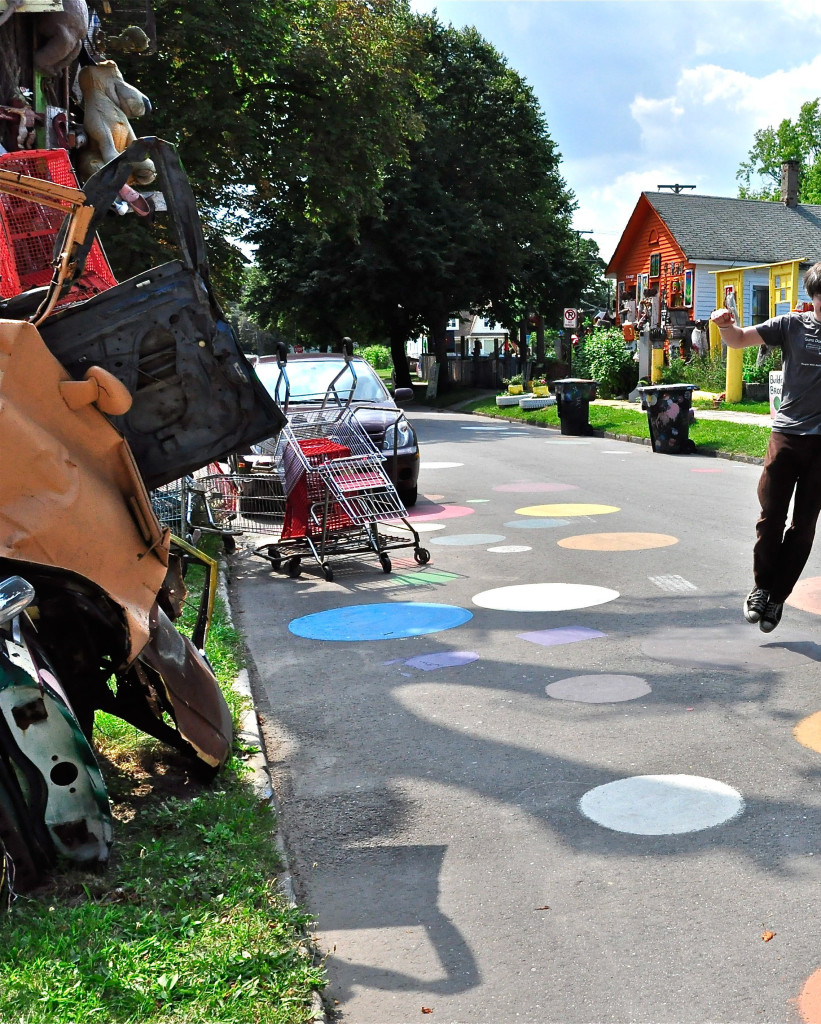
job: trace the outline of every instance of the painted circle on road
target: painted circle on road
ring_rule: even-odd
[[[516,482],[494,486],[493,490],[497,492],[514,493],[524,493],[557,492],[578,489],[576,485],[558,482]]]
[[[503,524],[505,528],[524,529],[542,529],[555,528],[569,525],[571,520],[556,518],[532,518],[516,521],[511,521]]]
[[[731,820],[744,811],[744,799],[735,789],[717,780],[689,775],[646,775],[622,779],[596,787],[584,794],[579,803],[582,814],[601,826],[618,832],[649,836],[672,835],[704,830]]]
[[[821,1024],[821,969],[817,969],[806,981],[796,1002],[798,1012],[804,1024]]]
[[[821,614],[821,577],[811,577],[799,580],[794,589],[785,603],[792,607],[814,614]]]
[[[523,507],[515,510],[517,515],[539,517],[574,517],[609,514],[620,511],[619,507],[609,505],[574,503],[560,503],[556,504],[546,504]]]
[[[473,613],[462,607],[435,603],[397,602],[389,603],[358,605],[331,609],[294,619],[289,624],[290,633],[309,639],[354,642],[372,640],[387,640],[424,635],[457,627],[473,618]]]
[[[454,535],[431,539],[430,543],[434,544],[450,546],[464,546],[493,544],[505,540],[505,535],[489,534],[465,534],[463,535]]]
[[[795,727],[793,731],[793,736],[799,743],[816,752],[821,753],[821,710],[801,720]]]
[[[478,660],[480,656],[477,652],[459,651],[446,651],[414,656],[404,662],[405,665],[425,671],[430,671],[466,665]]]
[[[546,689],[547,695],[555,699],[567,701],[589,703],[612,703],[633,700],[651,693],[651,688],[646,681],[640,677],[629,675],[582,675],[564,679],[548,685]]]
[[[592,551],[634,551],[658,548],[674,545],[679,542],[677,538],[669,535],[633,532],[622,532],[620,533],[603,533],[580,535],[564,538],[558,541],[558,545],[568,549]]]
[[[579,584],[555,583],[534,583],[497,588],[482,592],[473,597],[473,603],[484,608],[506,611],[529,612],[562,611],[591,607],[613,601],[620,596],[617,591],[602,587]]]
[[[532,547],[524,545],[503,545],[499,546],[489,547],[487,550],[492,553],[509,554],[524,553],[532,550]]]
[[[446,525],[430,522],[415,522],[414,527],[417,533],[427,533],[439,531],[446,529]],[[388,528],[392,526],[398,530],[403,531],[405,536],[409,536],[401,521],[390,520],[383,525]]]
[[[409,511],[408,518],[414,523],[435,520],[442,520],[458,518],[474,514],[475,509],[467,506],[453,505],[434,507],[434,510],[429,511],[427,506],[421,506],[417,511],[416,509]]]
[[[463,463],[455,462],[422,462],[419,469],[432,470],[456,468],[463,466]]]

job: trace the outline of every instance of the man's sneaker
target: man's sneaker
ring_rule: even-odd
[[[772,632],[777,626],[781,620],[783,609],[783,604],[768,600],[764,611],[761,616],[759,623],[760,630],[766,633]]]
[[[751,623],[757,623],[762,619],[769,602],[769,593],[759,588],[754,588],[746,598],[744,604],[744,616],[747,621]]]

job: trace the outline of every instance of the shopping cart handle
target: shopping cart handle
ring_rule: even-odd
[[[279,341],[276,347],[277,362],[281,365],[287,363],[288,349],[284,342]]]

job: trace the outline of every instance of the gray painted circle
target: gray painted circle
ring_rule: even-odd
[[[727,784],[708,778],[686,775],[647,775],[622,779],[596,787],[583,795],[578,804],[582,814],[597,824],[614,831],[638,835],[656,836],[682,834],[707,829],[732,820],[744,811],[744,801],[740,793]]]
[[[633,700],[651,693],[651,688],[644,678],[630,675],[603,674],[601,675],[585,675],[566,678],[546,686],[546,694],[555,699],[587,703],[612,703]]]
[[[507,522],[503,524],[505,528],[526,529],[545,529],[556,528],[569,525],[571,521],[566,519],[533,517],[526,519]]]

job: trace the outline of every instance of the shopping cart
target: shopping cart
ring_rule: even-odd
[[[293,415],[269,450],[272,471],[241,474],[209,474],[198,479],[216,524],[259,537],[253,552],[267,559],[276,570],[284,567],[291,577],[300,575],[302,558],[309,555],[316,560],[326,581],[334,576],[329,559],[365,553],[375,554],[385,574],[391,571],[390,551],[411,547],[416,564],[427,564],[431,554],[423,548],[397,492],[383,468],[383,457],[356,416],[356,408],[342,406],[301,412]]]

